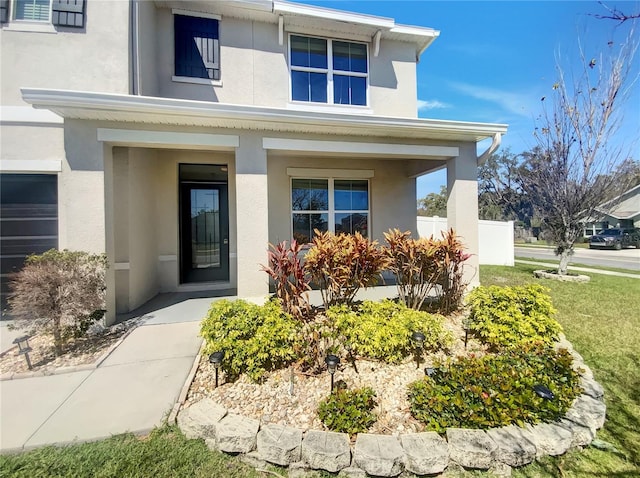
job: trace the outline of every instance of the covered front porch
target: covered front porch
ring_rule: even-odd
[[[269,292],[268,278],[259,266],[267,262],[267,244],[290,239],[299,233],[299,219],[317,218],[337,232],[354,227],[354,216],[369,238],[380,241],[389,227],[416,232],[416,176],[446,167],[448,182],[448,225],[461,236],[472,256],[465,271],[472,286],[478,282],[477,164],[497,147],[506,126],[414,119],[306,112],[169,99],[44,90],[23,90],[23,97],[35,106],[50,109],[65,118],[65,143],[68,167],[60,174],[72,176],[89,154],[103,178],[104,197],[85,198],[69,189],[64,194],[76,201],[96,201],[104,212],[104,250],[108,257],[108,321],[140,306],[159,293],[226,290],[245,298],[264,298]],[[327,202],[317,207],[294,205],[294,191],[300,191],[301,181],[320,185]],[[359,205],[348,208],[338,205],[347,187],[358,190]],[[82,215],[66,215],[63,226],[69,230],[82,225]],[[479,158],[476,152],[476,142],[491,137],[494,144]],[[70,242],[59,246],[79,249],[69,233]],[[203,227],[210,240],[200,241]]]

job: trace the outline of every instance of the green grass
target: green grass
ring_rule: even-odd
[[[514,471],[513,477],[640,477],[640,345],[637,340],[640,335],[640,282],[636,279],[593,274],[589,283],[583,284],[548,281],[531,277],[535,266],[518,265],[512,268],[506,267],[482,266],[480,277],[483,285],[510,285],[540,282],[549,288],[555,306],[558,310],[557,318],[564,328],[567,337],[592,369],[596,379],[604,386],[607,409],[607,420],[603,429],[598,432],[597,438],[613,445],[620,452],[602,451],[591,447],[582,451],[571,452],[559,458],[546,458],[534,464]]]
[[[81,444],[64,447],[47,447],[21,454],[0,456],[0,476],[4,477],[45,478],[78,478],[82,477],[93,478],[137,478],[190,477],[259,478],[267,475],[255,471],[235,458],[209,451],[203,440],[187,440],[176,427],[164,426],[155,430],[147,437],[142,438],[129,434],[120,435],[98,442]]]
[[[640,343],[640,280],[594,274],[587,284],[565,283],[535,279],[531,275],[536,266],[518,265],[514,267],[482,266],[479,274],[484,285],[514,285],[539,282],[550,288],[554,304],[558,310],[558,319],[564,328],[567,337],[592,369],[596,379],[606,388],[607,420],[603,429],[598,432],[597,438],[612,445],[617,451],[604,451],[590,447],[581,451],[572,451],[561,457],[543,459],[513,472],[514,478],[563,477],[573,478],[592,477],[634,478],[640,476]],[[17,455],[0,456],[0,476],[5,477],[194,477],[255,478],[275,475],[255,471],[235,458],[209,451],[202,440],[187,440],[176,427],[164,426],[143,439],[130,435],[122,435],[98,442],[62,447],[48,447]],[[489,476],[481,472],[453,471],[446,476]],[[286,470],[277,469],[279,475],[286,476]],[[318,476],[336,476],[321,472]]]

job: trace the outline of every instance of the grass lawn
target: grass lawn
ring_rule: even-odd
[[[518,265],[514,268],[483,266],[480,275],[483,285],[515,285],[537,281],[550,288],[554,304],[558,310],[558,317],[568,338],[592,369],[596,378],[606,389],[607,419],[604,429],[598,432],[597,438],[609,444],[609,452],[591,447],[579,452],[571,452],[559,458],[547,458],[514,472],[513,477],[640,477],[640,344],[636,341],[640,334],[640,280],[594,274],[588,284],[563,283],[533,279],[532,274],[535,266]],[[201,440],[188,440],[174,427],[165,426],[143,439],[130,435],[117,436],[104,441],[59,448],[48,447],[17,455],[0,456],[0,477],[184,477],[254,478],[287,474],[283,469],[258,472],[243,464],[237,459],[209,451]],[[459,476],[488,476],[480,472],[468,472]]]

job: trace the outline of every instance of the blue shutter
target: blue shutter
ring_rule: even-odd
[[[175,75],[180,76],[211,79],[220,80],[219,41],[218,21],[214,19],[178,15],[174,15],[175,51]]]
[[[52,9],[52,22],[54,25],[74,28],[84,28],[85,16],[85,0],[53,0]]]
[[[0,0],[0,23],[6,23],[8,22],[9,14],[9,0]]]

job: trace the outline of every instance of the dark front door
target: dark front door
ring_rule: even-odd
[[[180,181],[181,199],[181,283],[224,281],[229,281],[229,254],[228,197],[226,184],[200,182]]]

